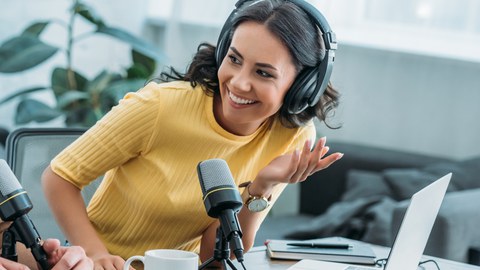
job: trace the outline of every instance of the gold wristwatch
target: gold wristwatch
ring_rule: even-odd
[[[248,181],[250,182],[245,182],[240,184],[239,187],[245,187],[247,191],[248,197],[246,201],[245,200],[245,204],[250,211],[253,212],[260,212],[264,210],[270,205],[271,195],[267,198],[260,196],[251,195],[249,189],[249,187],[252,182]]]

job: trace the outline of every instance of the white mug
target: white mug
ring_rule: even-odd
[[[144,265],[144,270],[197,270],[198,266],[199,258],[197,254],[193,252],[179,250],[167,249],[157,249],[146,251],[144,256],[133,256],[126,260],[124,265],[123,270],[129,270],[130,265],[132,262],[137,260],[142,262]]]

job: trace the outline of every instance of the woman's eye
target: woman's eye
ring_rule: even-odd
[[[268,78],[274,77],[271,75],[272,74],[266,72],[262,70],[258,70],[257,73],[258,74],[263,77]]]
[[[233,55],[229,55],[228,57],[229,57],[231,62],[236,64],[240,64],[240,62],[238,58]]]

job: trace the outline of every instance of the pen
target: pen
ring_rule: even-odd
[[[336,249],[348,249],[352,248],[352,246],[348,244],[344,244],[326,243],[315,243],[303,242],[300,242],[296,243],[287,243],[288,246],[302,247],[317,248]]]

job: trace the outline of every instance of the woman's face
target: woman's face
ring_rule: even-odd
[[[239,135],[248,135],[254,133],[264,121],[276,113],[282,105],[285,95],[296,77],[296,72],[293,60],[288,50],[277,37],[272,34],[264,25],[254,22],[244,22],[238,26],[234,33],[230,47],[218,71],[220,94],[215,100],[214,111],[216,119],[223,128],[232,133]]]

